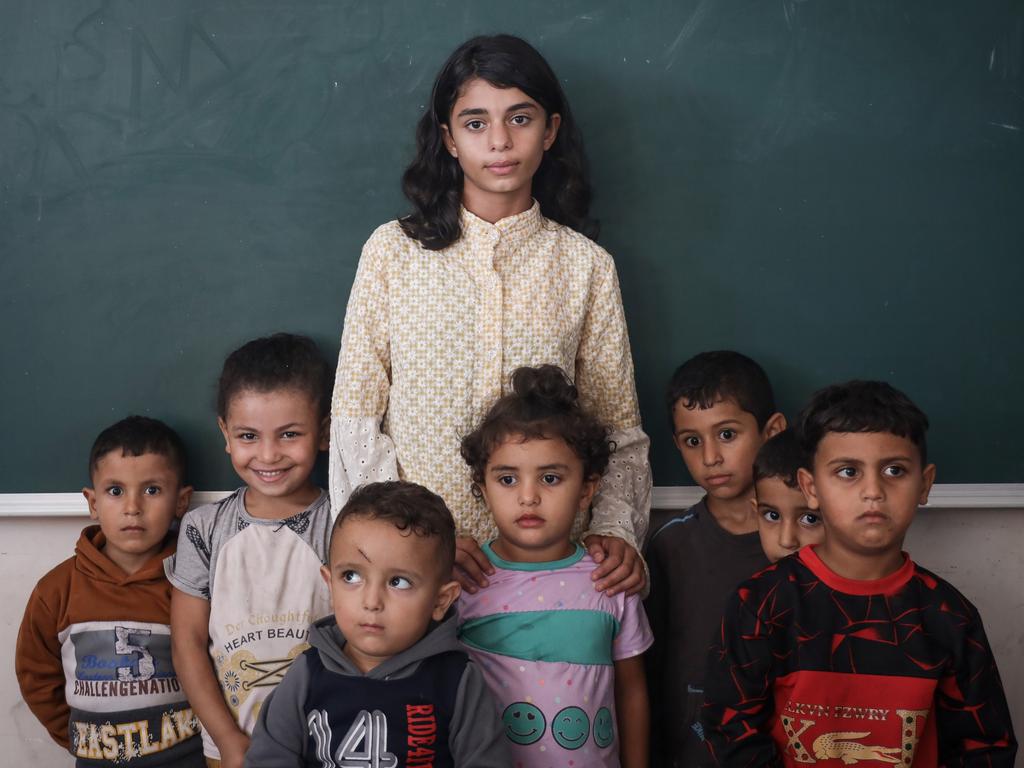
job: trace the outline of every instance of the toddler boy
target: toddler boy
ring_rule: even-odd
[[[946,766],[1012,766],[1017,747],[996,665],[975,607],[949,583],[913,563],[901,547],[918,505],[926,504],[936,467],[927,463],[925,415],[903,394],[882,382],[852,382],[818,391],[802,415],[799,430],[811,464],[797,473],[809,507],[821,512],[825,530],[824,542],[784,559],[745,582],[731,598],[710,658],[703,722],[717,763],[723,766],[795,766],[814,762]]]
[[[754,465],[755,496],[751,501],[757,517],[758,531],[762,548],[769,561],[773,563],[805,546],[820,543],[825,535],[819,514],[808,507],[805,497],[799,486],[797,474],[800,467],[805,465],[805,455],[794,430],[786,429],[766,442],[758,452]]]
[[[413,483],[394,481],[361,486],[351,495],[337,517],[331,535],[329,564],[320,571],[330,590],[334,615],[315,622],[310,631],[311,648],[300,656],[264,704],[245,761],[245,766],[327,766],[370,765],[401,768],[454,766],[506,768],[510,766],[496,709],[479,671],[460,648],[456,638],[456,618],[449,608],[460,592],[458,582],[451,580],[455,554],[455,526],[450,512],[439,496]]]
[[[84,528],[73,556],[46,574],[38,583],[29,600],[17,640],[15,669],[24,700],[54,740],[76,757],[76,766],[203,766],[199,727],[172,666],[170,635],[170,585],[164,575],[162,560],[174,552],[176,536],[168,529],[186,511],[192,489],[184,484],[185,452],[179,436],[161,421],[133,415],[102,431],[94,443],[88,460],[91,486],[83,489],[94,524]]]
[[[674,374],[668,388],[667,399],[675,443],[693,479],[706,492],[704,499],[680,516],[670,521],[651,537],[647,551],[652,587],[646,607],[656,642],[647,657],[652,700],[652,764],[690,768],[708,764],[710,757],[703,742],[700,718],[708,646],[719,623],[726,600],[738,583],[768,564],[760,546],[757,521],[752,508],[754,457],[765,441],[785,428],[785,417],[776,411],[772,389],[765,371],[752,359],[732,351],[704,352],[685,362]]]

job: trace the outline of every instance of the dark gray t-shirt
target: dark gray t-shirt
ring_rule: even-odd
[[[733,534],[719,526],[703,500],[669,522],[652,535],[645,553],[651,574],[651,592],[645,604],[655,641],[647,655],[648,679],[652,708],[652,765],[691,768],[713,764],[703,740],[700,718],[708,651],[714,632],[718,630],[727,599],[741,582],[768,565],[757,533]]]

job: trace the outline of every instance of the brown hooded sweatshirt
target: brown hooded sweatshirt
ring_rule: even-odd
[[[199,727],[175,673],[170,652],[170,585],[164,574],[163,560],[175,551],[176,534],[168,534],[162,550],[135,573],[128,575],[102,552],[106,539],[97,524],[84,529],[76,546],[76,554],[50,571],[39,581],[28,602],[18,636],[15,666],[24,700],[55,741],[76,756],[76,766],[129,765],[133,767],[203,765]]]

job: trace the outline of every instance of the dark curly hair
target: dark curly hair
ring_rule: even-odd
[[[775,435],[765,442],[758,451],[755,458],[753,470],[754,483],[766,478],[777,478],[783,481],[786,486],[792,489],[799,489],[797,475],[798,469],[808,466],[807,456],[795,430],[790,428]]]
[[[666,402],[670,425],[673,424],[675,406],[681,400],[685,400],[691,408],[708,409],[721,399],[734,399],[741,409],[755,416],[759,429],[763,429],[775,410],[774,394],[769,380],[763,368],[751,358],[732,350],[719,350],[699,353],[682,364],[673,374],[666,391]]]
[[[187,467],[186,450],[183,442],[178,434],[162,421],[144,416],[134,415],[127,417],[103,430],[97,437],[92,446],[89,457],[89,473],[91,477],[96,470],[99,461],[108,454],[115,451],[120,451],[120,455],[136,457],[149,453],[164,456],[176,471],[180,482],[184,484]]]
[[[421,485],[404,481],[388,481],[367,484],[359,487],[353,491],[340,511],[332,529],[331,542],[345,520],[352,517],[365,517],[370,519],[387,521],[403,532],[408,531],[421,538],[437,538],[437,551],[441,574],[446,578],[452,571],[454,565],[456,532],[453,516],[442,498]]]
[[[926,434],[929,424],[927,417],[909,397],[885,382],[856,380],[845,383],[828,386],[816,392],[798,417],[798,429],[804,449],[812,461],[820,442],[829,433],[854,433],[885,432],[909,439],[919,449],[922,465],[927,464]]]
[[[590,237],[596,237],[599,225],[588,216],[592,195],[581,134],[557,78],[542,55],[521,37],[502,35],[473,37],[455,50],[440,70],[435,81],[429,106],[416,127],[416,156],[403,175],[402,188],[415,210],[399,221],[403,231],[430,250],[442,250],[461,238],[460,210],[463,188],[463,171],[445,147],[442,127],[450,126],[452,109],[464,84],[475,78],[480,78],[499,88],[518,88],[539,104],[547,115],[560,114],[561,123],[556,139],[547,151],[532,181],[532,192],[544,216]]]
[[[248,390],[264,392],[286,389],[293,389],[307,393],[315,403],[321,420],[328,416],[333,378],[333,373],[314,341],[306,336],[287,333],[277,333],[270,336],[252,340],[230,354],[225,361],[218,383],[217,414],[222,419],[226,419],[231,399],[240,392]]]
[[[487,463],[492,452],[501,442],[512,436],[521,436],[526,439],[561,437],[582,461],[584,477],[589,479],[603,475],[615,446],[609,438],[609,429],[581,408],[577,389],[563,370],[555,365],[543,365],[538,368],[522,367],[513,372],[511,379],[512,392],[497,400],[477,428],[462,439],[461,454],[470,468],[475,494],[480,495],[480,487],[484,482]]]

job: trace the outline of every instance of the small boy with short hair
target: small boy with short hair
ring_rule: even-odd
[[[331,536],[329,565],[321,568],[322,579],[329,586],[334,615],[315,622],[310,631],[311,648],[301,654],[263,706],[244,765],[252,767],[375,765],[396,768],[463,766],[470,768],[508,768],[498,713],[478,669],[460,648],[456,638],[456,617],[449,609],[461,590],[452,575],[455,553],[455,526],[450,512],[440,497],[421,486],[401,480],[364,485],[352,493],[336,519]]]
[[[204,750],[208,765],[241,768],[260,705],[283,677],[292,661],[307,648],[309,623],[330,613],[328,589],[316,573],[326,560],[331,524],[329,497],[311,479],[316,459],[327,447],[331,370],[311,338],[281,333],[251,341],[227,356],[218,384],[217,419],[233,469],[246,484],[221,501],[191,510],[183,519],[176,555],[165,563],[168,576],[174,588],[172,605],[173,651],[183,685],[203,726]]]
[[[757,453],[753,467],[755,495],[750,501],[756,513],[761,546],[768,560],[773,563],[805,546],[821,543],[824,537],[824,529],[819,515],[808,507],[806,499],[798,483],[798,470],[806,464],[805,454],[794,429],[787,429],[768,440]]]
[[[660,528],[649,540],[646,553],[651,574],[651,592],[646,605],[656,643],[646,656],[651,690],[653,765],[692,768],[710,763],[700,724],[707,652],[727,599],[738,583],[768,564],[759,542],[757,521],[752,508],[754,457],[765,441],[785,428],[785,417],[776,411],[772,387],[764,370],[755,361],[734,351],[711,351],[696,355],[676,369],[668,387],[667,402],[676,445],[692,478],[706,493],[701,501]]]
[[[800,432],[811,463],[797,472],[809,507],[822,512],[825,541],[782,560],[743,583],[730,600],[710,659],[703,723],[718,766],[796,766],[808,763],[1012,767],[1017,747],[999,675],[977,609],[949,583],[915,564],[901,548],[918,506],[926,503],[935,475],[935,464],[928,464],[925,437],[928,419],[904,394],[885,383],[856,381],[819,390],[801,416]]]
[[[71,752],[78,766],[204,766],[199,725],[180,686],[171,658],[170,623],[171,587],[163,572],[163,559],[175,550],[176,533],[169,531],[174,521],[186,512],[192,489],[184,483],[185,449],[178,435],[162,421],[133,415],[103,430],[94,442],[89,459],[90,486],[83,489],[92,519],[99,522],[83,529],[74,555],[41,578],[28,601],[17,642],[15,667],[23,698],[55,742]]]

